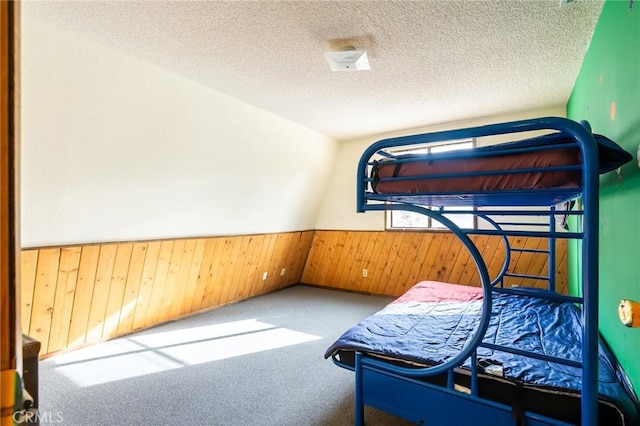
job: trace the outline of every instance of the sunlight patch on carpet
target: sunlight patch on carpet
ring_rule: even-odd
[[[55,369],[81,387],[91,386],[192,366],[304,343],[321,339],[321,337],[280,327],[254,319],[160,332],[147,331],[140,334],[120,338],[56,356],[50,359],[55,365]]]

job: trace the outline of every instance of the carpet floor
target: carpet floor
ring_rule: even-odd
[[[120,338],[50,357],[40,362],[40,417],[66,425],[304,425],[337,426],[353,424],[353,373],[338,367],[323,357],[325,349],[350,326],[377,311],[390,302],[390,298],[349,293],[301,285],[296,286],[168,323]],[[367,407],[365,413],[366,425],[395,426],[410,424],[389,414]]]

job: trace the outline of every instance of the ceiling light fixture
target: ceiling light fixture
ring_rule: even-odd
[[[332,71],[352,71],[371,70],[366,51],[357,50],[353,47],[348,47],[340,51],[328,51],[324,52],[325,57],[329,63]]]

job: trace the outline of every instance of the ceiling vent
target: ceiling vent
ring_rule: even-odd
[[[325,57],[329,63],[332,71],[354,71],[371,70],[366,51],[356,50],[352,47],[341,51],[327,51],[324,53]]]

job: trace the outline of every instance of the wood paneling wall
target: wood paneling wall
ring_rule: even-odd
[[[275,234],[84,245],[22,250],[21,258],[21,314],[22,330],[42,343],[41,355],[101,341],[193,313],[273,291],[300,282],[340,289],[392,296],[398,296],[420,280],[435,280],[476,286],[480,284],[478,272],[468,252],[452,233],[441,233],[350,231],[306,231]],[[499,237],[473,236],[492,277],[496,276],[504,261],[505,248]],[[546,275],[548,266],[545,256],[513,252],[509,268],[513,272],[532,275]],[[566,243],[560,243],[556,255],[556,277],[558,289],[567,293]],[[547,240],[536,238],[510,238],[513,247],[547,248]],[[508,278],[505,284],[545,286],[547,282]],[[362,269],[369,271],[365,279]],[[279,275],[285,267],[285,276]],[[267,280],[261,279],[267,271]]]
[[[479,286],[480,280],[476,266],[468,251],[453,233],[445,232],[415,232],[323,231],[317,230],[314,236],[302,277],[303,283],[382,295],[399,296],[420,280],[430,280]],[[496,277],[504,263],[505,253],[504,243],[500,237],[490,236],[472,236],[471,238],[481,253],[492,279]],[[546,276],[548,268],[546,255],[512,252],[508,271],[515,273]],[[567,291],[567,270],[566,241],[559,241],[557,245],[555,274],[557,290],[565,295]],[[549,240],[538,238],[511,237],[509,241],[512,247],[546,249]],[[546,281],[507,277],[505,285],[534,286],[546,289]],[[367,269],[367,277],[363,277],[363,269]]]
[[[40,355],[104,340],[196,312],[272,291],[300,282],[303,268],[313,235],[313,231],[274,234],[85,245],[22,250],[21,258],[22,330],[42,343]],[[263,281],[263,272],[267,272],[267,278]],[[281,275],[283,267],[287,271]]]

